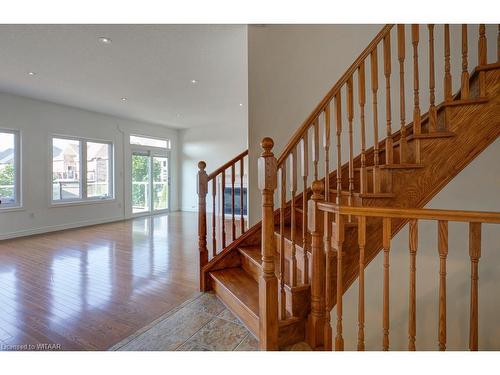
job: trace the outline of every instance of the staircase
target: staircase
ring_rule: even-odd
[[[429,51],[428,62],[419,58],[421,25],[386,25],[339,80],[293,136],[278,159],[274,158],[272,139],[262,140],[263,153],[259,161],[259,186],[262,192],[262,222],[245,230],[242,195],[239,208],[235,206],[236,165],[239,166],[240,193],[243,186],[245,152],[210,175],[205,172],[206,165],[201,161],[198,182],[200,205],[199,243],[200,247],[200,286],[203,291],[213,289],[221,301],[232,310],[258,339],[262,349],[274,350],[305,340],[314,350],[343,350],[342,327],[342,295],[358,279],[364,293],[364,267],[383,250],[387,265],[391,238],[404,226],[410,223],[410,233],[415,235],[417,220],[421,218],[443,222],[447,220],[471,222],[471,239],[481,223],[500,223],[500,215],[487,213],[439,212],[421,209],[464,168],[500,135],[500,51],[497,62],[487,63],[486,27],[480,24],[478,39],[478,66],[469,74],[467,39],[469,35],[467,24],[461,27],[462,48],[461,55],[460,89],[452,95],[452,69],[450,63],[450,27],[444,24],[442,49],[435,53],[434,24],[425,27]],[[216,195],[226,187],[226,173],[229,169],[232,195],[230,215],[217,213],[216,202],[226,205]],[[436,105],[435,56],[444,56],[443,101]],[[212,191],[211,241],[207,241],[206,199],[210,184]],[[400,129],[393,131],[394,97],[398,97]],[[422,115],[421,86],[429,90],[428,111]],[[336,337],[334,344],[329,312],[335,307],[337,311]],[[363,314],[361,314],[357,349],[364,350]],[[399,67],[399,84],[391,87],[393,59]],[[429,68],[429,75],[422,86],[418,67],[425,63]],[[379,89],[379,65],[383,65],[385,90]],[[397,39],[397,57],[391,54],[391,38]],[[406,48],[405,30],[411,31],[411,48]],[[412,122],[406,120],[407,106],[412,109]],[[409,349],[415,349],[415,341],[410,333]],[[473,322],[471,301],[471,336],[478,319]],[[384,325],[390,309],[384,303]],[[380,137],[380,124],[385,124],[385,137]],[[477,337],[472,339],[470,349],[477,348]],[[232,241],[226,245],[226,233],[232,233]],[[360,298],[360,311],[364,311],[364,294]],[[388,330],[383,349],[389,349]],[[440,336],[440,348],[445,348],[445,338]],[[443,237],[439,237],[440,249],[445,249]],[[471,256],[472,264],[477,266],[478,256]],[[276,189],[279,203],[275,208],[274,199]],[[367,77],[366,64],[370,66],[369,83]],[[480,240],[471,252],[476,255]],[[410,314],[410,328],[414,323],[414,316]],[[331,170],[331,160],[335,160],[336,168]],[[412,88],[405,87],[406,82],[412,82]],[[414,51],[408,59],[406,50]],[[207,242],[211,242],[212,252],[208,250]],[[415,269],[409,268],[410,275],[414,276]],[[371,93],[371,100],[367,101],[367,91]]]

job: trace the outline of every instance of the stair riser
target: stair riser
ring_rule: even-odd
[[[211,282],[212,288],[218,297],[228,309],[234,313],[244,324],[254,336],[258,337],[259,327],[259,318],[250,310],[238,299],[227,289],[225,288],[223,284],[211,278]]]
[[[241,265],[244,270],[250,275],[251,275],[254,280],[258,282],[261,274],[261,266],[256,264],[256,263],[244,255],[240,253]]]

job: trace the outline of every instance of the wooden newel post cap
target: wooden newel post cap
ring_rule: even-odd
[[[322,194],[324,191],[324,183],[321,181],[320,181],[317,180],[312,183],[312,188],[313,194],[311,197],[312,200],[321,200],[323,199],[323,195]]]
[[[260,190],[274,191],[277,186],[277,161],[274,155],[271,151],[274,145],[274,141],[271,138],[267,137],[261,141],[261,145],[264,151],[261,155],[258,160],[258,185]]]
[[[272,151],[271,151],[274,146],[274,142],[272,138],[268,137],[266,137],[262,139],[261,144],[262,149],[264,150],[262,154],[263,158],[264,157],[273,155]]]
[[[203,197],[207,196],[208,188],[208,176],[205,170],[206,166],[206,162],[204,161],[199,161],[198,166],[199,170],[197,176],[197,192],[198,196]]]

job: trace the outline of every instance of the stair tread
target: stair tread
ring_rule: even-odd
[[[302,249],[303,249],[303,242],[302,233],[300,228],[297,228],[295,234],[295,242],[296,246]],[[292,235],[291,237],[291,226],[287,225],[284,226],[283,234],[286,240],[287,240],[291,242]],[[276,224],[275,229],[275,233],[279,235],[280,235],[280,226]],[[311,240],[311,236],[307,230],[306,237],[306,242],[307,240],[309,244]],[[279,254],[276,255],[279,257]]]
[[[392,193],[366,193],[354,192],[353,195],[357,197],[364,198],[393,198],[395,195]],[[342,190],[341,193],[342,196],[350,196],[349,191]],[[330,189],[330,193],[337,194],[337,190],[335,189]]]
[[[217,281],[222,284],[225,288],[258,317],[259,315],[259,304],[258,283],[244,270],[240,267],[235,268],[229,268],[210,272],[210,276]]]
[[[253,245],[251,246],[242,246],[238,248],[238,249],[242,255],[247,257],[254,263],[260,266],[262,265],[261,249],[260,245]],[[275,256],[277,255],[276,253]]]
[[[383,169],[414,169],[423,168],[426,166],[422,164],[407,163],[403,163],[401,164],[388,164],[380,165],[380,168]]]
[[[454,132],[448,131],[437,131],[439,132],[423,133],[417,135],[413,134],[412,134],[407,137],[408,142],[409,141],[413,139],[428,139],[443,138],[447,138],[454,137],[456,134]]]

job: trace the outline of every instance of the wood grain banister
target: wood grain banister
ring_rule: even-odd
[[[330,90],[293,135],[292,137],[285,147],[278,160],[278,167],[280,167],[285,161],[287,157],[293,149],[300,141],[308,129],[318,117],[325,109],[325,108],[344,85],[351,76],[355,73],[359,66],[370,54],[391,30],[394,25],[392,23],[384,26],[381,30],[346,71]]]
[[[365,216],[370,217],[384,217],[408,219],[439,220],[462,222],[483,223],[500,224],[500,212],[471,211],[455,210],[432,209],[394,208],[360,207],[340,206],[336,204],[327,202],[318,202],[318,208],[323,211],[333,213],[339,213],[342,215]]]
[[[246,156],[248,155],[248,149],[241,153],[236,156],[232,159],[224,164],[208,175],[208,181],[212,180],[213,179],[222,172],[228,168],[235,164]]]

